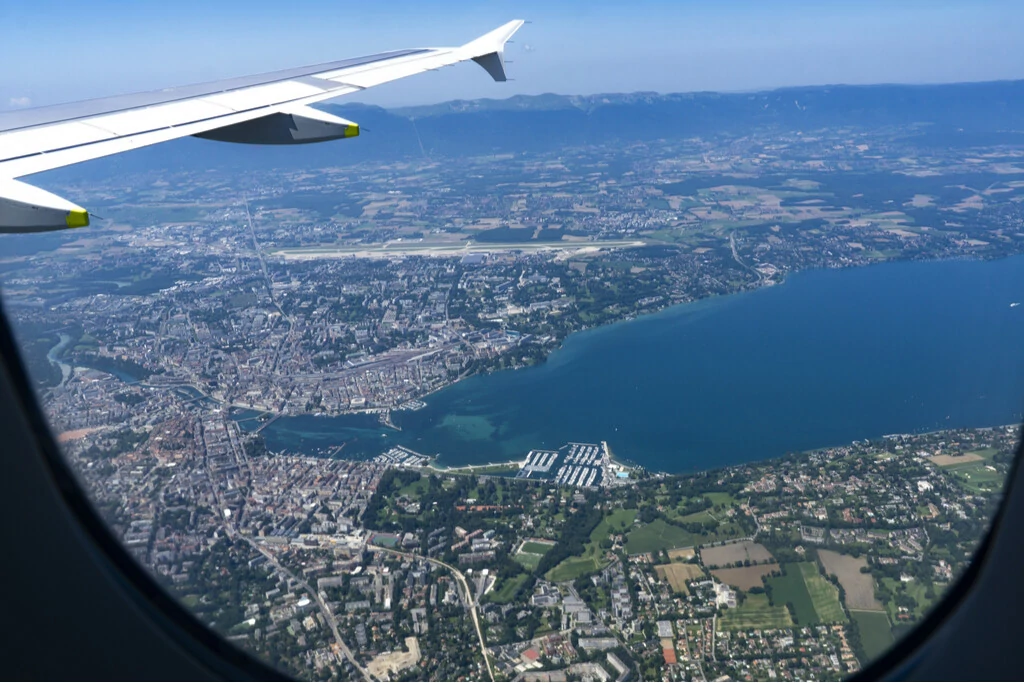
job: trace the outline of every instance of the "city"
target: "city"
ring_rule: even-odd
[[[476,375],[540,365],[574,332],[637,318],[680,304],[778,285],[800,270],[863,266],[884,261],[1006,257],[1024,251],[1020,149],[996,144],[925,150],[912,125],[882,128],[758,129],[754,132],[460,157],[365,161],[305,168],[135,170],[65,184],[109,219],[87,232],[43,237],[3,253],[4,299],[55,434],[105,519],[135,557],[208,626],[294,677],[337,680],[835,680],[859,670],[917,624],[967,566],[998,504],[1019,433],[1009,426],[892,435],[755,462],[681,474],[649,470],[614,455],[615,431],[525,447],[512,461],[451,467],[440,454],[355,438],[310,451],[269,447],[263,431],[277,420],[302,415],[351,416],[369,433],[400,430],[402,417],[424,409],[434,393]]]

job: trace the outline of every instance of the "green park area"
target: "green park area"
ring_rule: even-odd
[[[602,541],[609,540],[612,535],[623,533],[632,525],[637,513],[637,509],[615,509],[603,518],[592,531],[581,555],[567,558],[548,572],[546,578],[551,581],[568,581],[598,571],[608,564],[604,559],[605,549],[601,547]]]
[[[517,591],[529,577],[527,573],[522,573],[502,580],[486,596],[487,601],[500,604],[506,604],[512,601]]]
[[[628,554],[639,554],[690,546],[703,538],[659,518],[629,533],[625,547]]]

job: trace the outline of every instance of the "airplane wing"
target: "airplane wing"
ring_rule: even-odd
[[[504,44],[525,22],[516,19],[460,47],[406,49],[318,65],[177,88],[31,109],[0,112],[0,233],[43,231],[88,226],[88,211],[67,200],[15,178],[191,135],[219,141],[261,144],[298,144],[358,136],[358,124],[313,108],[308,105],[423,72],[473,59],[497,81],[506,81],[503,54]]]

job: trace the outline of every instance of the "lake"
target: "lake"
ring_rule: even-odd
[[[974,261],[902,262],[854,269],[811,271],[791,275],[783,285],[679,306],[634,320],[574,334],[541,366],[473,377],[427,397],[426,409],[393,414],[401,432],[380,426],[373,416],[300,416],[278,419],[263,432],[270,450],[311,453],[331,452],[343,443],[342,457],[370,457],[397,443],[439,458],[441,463],[455,465],[521,458],[530,448],[555,448],[571,441],[607,441],[615,454],[653,470],[684,472],[762,459],[894,433],[1018,422],[1024,405],[1024,306],[1011,306],[1024,300],[1024,256],[989,262]]]

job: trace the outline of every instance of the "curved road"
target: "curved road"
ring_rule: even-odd
[[[358,661],[341,637],[338,628],[336,619],[318,590],[314,590],[309,583],[301,579],[279,562],[274,555],[248,537],[239,534],[238,537],[245,541],[266,558],[277,570],[293,579],[300,585],[307,590],[310,595],[314,596],[322,612],[327,619],[337,644],[343,653],[362,675],[366,681],[374,680],[368,672]]]
[[[491,681],[495,680],[494,673],[480,624],[474,600],[465,576],[455,567],[437,559],[374,545],[368,545],[369,548],[408,558],[425,561],[445,568],[452,572],[462,585],[466,595],[467,601],[479,639],[482,653]]]

